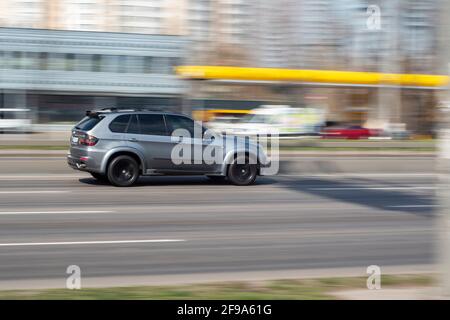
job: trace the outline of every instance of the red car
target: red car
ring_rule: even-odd
[[[347,127],[343,127],[325,128],[321,133],[322,138],[329,138],[352,139],[366,139],[370,137],[379,136],[379,130],[371,129],[364,128],[360,126],[349,126]]]

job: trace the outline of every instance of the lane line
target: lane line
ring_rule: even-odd
[[[53,190],[44,190],[40,191],[34,190],[17,190],[13,191],[0,191],[0,194],[53,194],[68,193],[71,191]]]
[[[315,188],[311,188],[308,190],[325,191],[330,191],[349,190],[433,190],[437,188],[435,187],[420,187],[410,186],[406,186],[404,187],[329,187]]]
[[[145,243],[156,243],[179,242],[184,242],[187,240],[181,239],[152,239],[150,240],[123,240],[101,241],[83,241],[61,242],[39,242],[17,243],[0,243],[0,247],[24,246],[43,246],[64,245],[86,245],[95,244],[93,245],[102,244],[122,244]]]
[[[69,211],[65,210],[67,211],[16,211],[0,212],[0,215],[26,215],[47,214],[86,214],[105,213],[113,213],[114,211],[97,210],[83,211]]]
[[[39,181],[52,180],[67,180],[85,178],[91,177],[89,175],[75,174],[51,174],[49,175],[3,175],[5,176],[0,175],[0,180],[8,181],[13,180],[19,180],[17,181],[25,180],[29,180],[31,179]]]
[[[390,206],[386,206],[389,208],[421,208],[434,207],[438,207],[438,205],[392,205]]]
[[[431,172],[417,173],[383,173],[378,173],[312,173],[294,174],[296,173],[288,174],[278,174],[275,176],[284,177],[332,177],[330,178],[339,177],[406,177],[404,178],[411,177],[437,177],[438,173]]]

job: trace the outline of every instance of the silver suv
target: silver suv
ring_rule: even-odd
[[[155,112],[136,109],[130,110],[120,110],[112,108],[86,112],[86,117],[81,120],[72,130],[70,151],[67,156],[68,163],[73,169],[89,172],[95,179],[107,181],[114,185],[123,187],[133,185],[141,175],[145,176],[158,175],[205,175],[214,180],[227,180],[236,185],[249,185],[253,183],[263,167],[268,165],[268,160],[261,146],[247,138],[219,135],[210,131],[194,120],[184,115],[162,112]],[[206,153],[212,155],[213,161],[204,157]]]

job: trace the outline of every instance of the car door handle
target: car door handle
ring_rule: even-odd
[[[128,140],[132,142],[136,142],[139,140],[136,138],[129,138]]]

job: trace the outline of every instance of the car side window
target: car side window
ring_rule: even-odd
[[[109,124],[109,128],[112,132],[121,133],[125,133],[130,119],[130,115],[121,115],[117,117]]]
[[[132,115],[128,126],[127,133],[132,134],[140,134],[140,126],[138,120],[137,115]]]
[[[157,114],[141,114],[137,117],[139,117],[140,130],[141,134],[166,136],[167,132],[165,123],[163,115]]]
[[[173,115],[166,115],[166,119],[169,132],[169,136],[174,131],[178,129],[185,129],[190,133],[191,137],[194,137],[194,127],[198,127],[200,134],[203,134],[203,128],[194,121],[191,119],[186,117]]]

